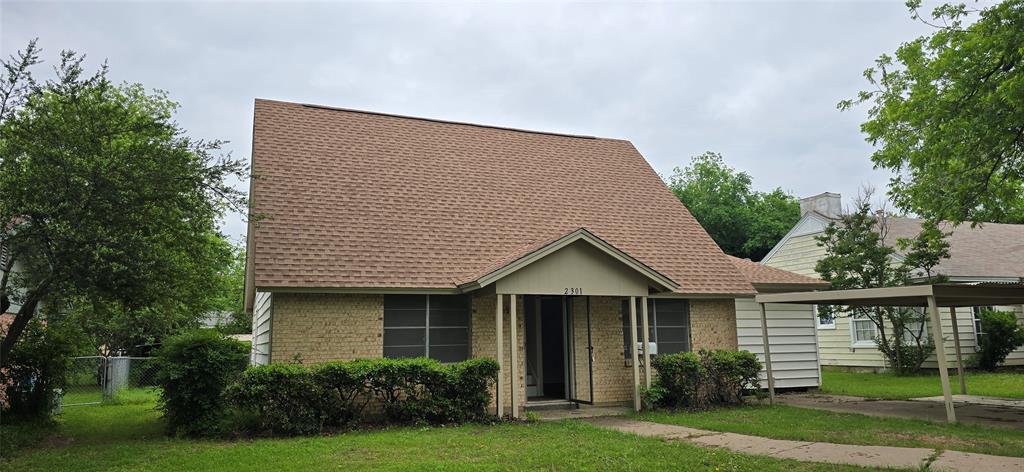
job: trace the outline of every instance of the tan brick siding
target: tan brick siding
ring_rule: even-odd
[[[336,360],[382,357],[383,347],[383,295],[275,293],[273,299],[272,343],[271,362],[291,362],[297,355],[307,364]],[[590,297],[591,342],[593,347],[593,399],[596,404],[630,403],[633,397],[632,369],[623,357],[622,297]],[[693,349],[737,349],[735,304],[733,299],[691,300],[690,308]],[[471,335],[471,357],[496,358],[495,325],[495,307],[497,295],[472,296]],[[590,399],[590,386],[587,343],[587,297],[575,297],[573,301],[574,359],[576,398]],[[525,309],[523,296],[517,296],[517,310],[520,406],[525,400]],[[501,396],[508,414],[511,407],[511,357],[509,300],[506,296],[504,318],[505,390]]]
[[[273,295],[271,350],[271,362],[289,362],[298,357],[306,364],[338,360],[349,360],[361,358],[380,358],[383,352],[383,295],[290,293],[278,292]]]
[[[623,338],[624,334],[621,313],[622,297],[590,297],[591,325],[591,340],[593,348],[593,384],[595,404],[619,404],[631,402],[633,397],[632,368],[626,363],[623,351]],[[574,316],[575,362],[577,398],[585,400],[589,398],[590,385],[587,358],[587,321],[586,316],[587,302],[585,297],[576,297],[573,304]]]
[[[690,315],[692,350],[695,352],[701,349],[713,349],[734,350],[738,349],[735,303],[735,299],[695,299],[690,301]]]

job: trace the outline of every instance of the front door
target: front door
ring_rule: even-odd
[[[575,321],[573,303],[586,303],[586,297],[558,296],[525,296],[526,380],[527,398],[532,401],[561,399],[585,403],[592,402],[589,323],[589,311],[585,320]],[[586,333],[575,331],[585,327]]]

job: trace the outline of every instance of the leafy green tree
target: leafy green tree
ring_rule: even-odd
[[[233,251],[233,261],[219,276],[219,291],[214,303],[218,310],[229,315],[228,322],[218,327],[223,334],[247,334],[252,332],[252,314],[245,311],[244,304],[245,253],[243,247],[235,247]]]
[[[84,303],[103,308],[94,310],[92,319],[124,318],[124,326],[146,313],[170,314],[184,305],[201,304],[207,297],[212,275],[230,259],[230,247],[220,243],[216,221],[227,209],[244,207],[244,196],[229,184],[229,178],[244,176],[245,164],[219,152],[222,142],[193,140],[172,119],[177,106],[164,92],[147,93],[139,84],[115,85],[108,80],[106,64],[90,75],[82,67],[82,57],[71,51],[62,52],[55,79],[39,84],[31,79],[30,68],[38,62],[38,50],[33,40],[25,51],[5,62],[0,81],[0,207],[1,241],[9,250],[9,265],[4,268],[0,297],[4,309],[14,301],[21,305],[0,346],[3,363],[44,300],[50,314],[63,304]],[[55,313],[46,323],[60,322],[62,318]],[[18,271],[9,270],[16,262]]]
[[[720,153],[708,152],[692,158],[691,163],[683,169],[676,168],[668,183],[671,190],[684,204],[725,253],[758,261],[788,232],[799,219],[799,204],[796,198],[777,188],[771,192],[765,193],[752,190],[752,178],[746,172],[738,172],[725,164]]]
[[[907,1],[913,17],[936,28],[932,33],[900,45],[893,56],[883,55],[864,74],[873,90],[859,92],[857,99],[840,101],[839,108],[845,110],[857,104],[869,103],[868,120],[860,126],[868,141],[877,147],[871,158],[876,167],[895,171],[889,193],[896,206],[934,220],[946,220],[955,224],[987,222],[1024,223],[1024,0],[1009,0],[975,11],[962,4],[944,4],[934,9],[930,20],[919,15],[920,0]]]
[[[897,249],[884,243],[887,231],[885,217],[872,211],[868,193],[859,199],[854,212],[841,216],[839,221],[831,223],[817,239],[819,245],[825,247],[826,255],[816,263],[816,270],[822,279],[830,283],[833,290],[876,288],[909,285],[916,272],[927,273],[929,278],[935,277],[934,268],[950,251],[944,235],[934,224],[926,223],[918,237],[900,243],[906,250],[901,260],[897,260]],[[823,317],[845,316],[870,320],[876,327],[876,345],[896,373],[901,374],[916,372],[936,347],[925,328],[928,317],[925,310],[900,307],[870,306],[821,306],[819,315]]]

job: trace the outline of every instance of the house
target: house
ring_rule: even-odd
[[[951,256],[940,263],[936,271],[953,282],[963,283],[1024,281],[1024,225],[986,223],[973,228],[966,224],[952,229],[947,224],[942,230],[953,232],[948,238]],[[801,200],[801,219],[764,258],[762,264],[809,276],[816,276],[815,265],[826,254],[815,238],[841,215],[841,195],[834,193],[824,193]],[[883,356],[875,346],[876,327],[870,320],[839,317],[831,320],[818,320],[818,336],[821,364],[860,368],[881,369],[886,367]],[[967,359],[977,351],[980,328],[978,317],[981,307],[961,307],[956,311],[962,358]],[[884,242],[894,247],[898,238],[914,238],[920,230],[921,219],[886,216]],[[1005,365],[1024,365],[1024,348],[1011,353]],[[941,313],[944,333],[953,333],[949,308],[942,308]],[[1024,324],[1024,305],[993,307],[1014,312]],[[956,351],[952,335],[943,341],[948,357],[953,358]],[[925,362],[925,367],[936,367],[934,355]],[[915,274],[919,279],[925,274]]]
[[[447,363],[474,357],[496,358],[501,363],[496,408],[518,414],[524,406],[544,401],[606,404],[637,403],[637,386],[651,377],[641,366],[650,354],[739,348],[736,299],[754,297],[755,287],[704,231],[629,141],[515,129],[267,100],[255,100],[250,222],[246,267],[246,309],[254,312],[252,363],[315,362],[361,358],[427,356]],[[648,352],[642,353],[644,324],[649,337]],[[628,333],[636,318],[636,344]]]

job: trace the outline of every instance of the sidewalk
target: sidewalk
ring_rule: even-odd
[[[641,421],[623,417],[599,417],[582,420],[596,426],[649,437],[686,441],[706,447],[719,447],[743,453],[776,457],[808,462],[817,462],[881,468],[926,468],[930,470],[955,471],[1024,472],[1024,458],[1005,457],[952,451],[940,452],[934,449],[854,445],[771,439],[762,437],[702,430],[680,426]]]

